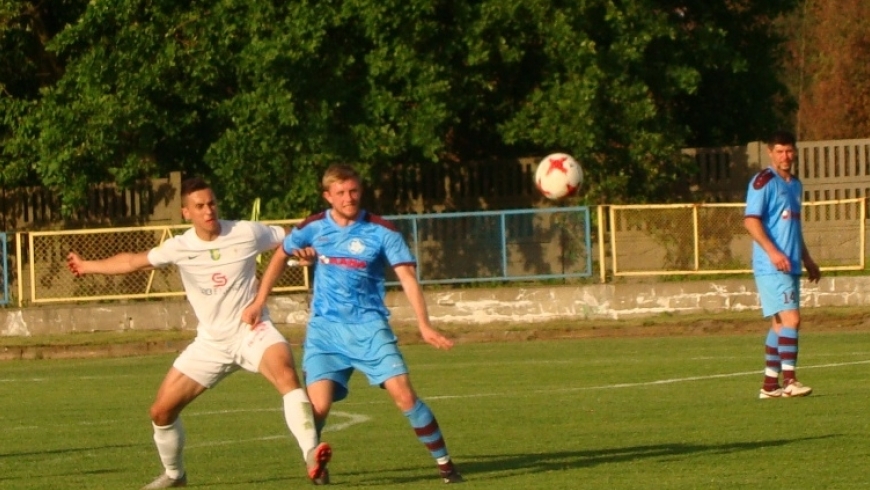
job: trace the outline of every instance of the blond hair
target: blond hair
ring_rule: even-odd
[[[352,166],[345,164],[333,164],[328,167],[323,176],[321,183],[323,191],[328,191],[332,184],[338,182],[343,182],[349,180],[354,180],[358,183],[361,183],[361,179],[359,174]]]

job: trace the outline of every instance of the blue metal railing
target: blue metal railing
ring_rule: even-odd
[[[561,279],[592,276],[592,260],[590,211],[587,206],[573,207],[471,212],[441,213],[418,215],[393,215],[384,217],[393,222],[403,235],[418,261],[417,273],[420,284],[446,284],[497,281]],[[393,285],[397,283],[393,275],[387,283]]]

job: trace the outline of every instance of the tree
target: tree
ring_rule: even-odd
[[[799,100],[799,109],[796,122],[797,132],[801,139],[815,140],[861,138],[870,134],[870,69],[866,62],[870,54],[870,28],[863,19],[870,15],[870,5],[861,0],[843,0],[839,1],[805,0],[804,5],[791,22],[794,27],[791,42],[793,61],[789,65],[791,75],[796,81],[794,91]]]
[[[759,126],[776,118],[777,104],[769,102],[781,89],[773,75],[777,39],[769,30],[770,21],[793,6],[792,0],[714,2],[654,0],[631,1],[485,0],[473,2],[450,0],[340,0],[277,2],[262,0],[96,0],[42,46],[62,64],[62,74],[34,95],[4,94],[2,105],[4,177],[9,184],[22,174],[7,169],[26,168],[60,193],[67,214],[81,204],[87,183],[110,179],[125,185],[140,177],[176,171],[208,177],[222,194],[226,213],[240,215],[257,196],[264,200],[264,217],[296,216],[321,206],[317,179],[326,165],[336,161],[358,163],[364,172],[376,177],[398,163],[428,166],[455,165],[486,158],[526,156],[564,149],[579,159],[587,170],[589,202],[667,200],[691,168],[676,155],[685,143],[715,145],[743,138],[756,128],[745,111],[752,109]],[[710,111],[717,100],[727,105]]]
[[[667,199],[692,170],[689,163],[674,158],[684,146],[714,146],[755,140],[780,124],[790,107],[787,93],[777,74],[779,66],[778,49],[781,39],[772,28],[773,20],[796,6],[793,0],[760,1],[736,0],[727,2],[642,0],[630,2],[604,1],[570,2],[493,1],[475,17],[477,24],[465,41],[488,54],[471,51],[470,60],[485,59],[493,62],[479,87],[468,92],[490,95],[486,105],[476,106],[481,119],[486,120],[487,106],[504,107],[497,123],[501,139],[526,151],[561,149],[572,153],[584,163],[593,186],[586,196],[591,203]]]
[[[52,86],[64,76],[65,62],[46,46],[64,27],[78,18],[86,8],[87,0],[70,0],[55,2],[50,5],[40,2],[12,0],[0,0],[0,68],[0,140],[3,166],[0,172],[0,182],[7,184],[33,183],[35,179],[33,172],[36,161],[31,149],[38,132],[27,116],[34,106],[38,104],[42,90]]]

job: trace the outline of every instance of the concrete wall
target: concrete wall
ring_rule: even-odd
[[[433,323],[461,323],[469,325],[484,325],[496,322],[537,322],[560,319],[615,319],[665,313],[694,313],[757,310],[759,307],[753,279],[724,279],[718,280],[681,282],[574,286],[510,287],[488,289],[428,290],[426,296]],[[182,300],[168,300],[109,304],[66,305],[2,310],[0,336],[25,336],[112,330],[163,330],[172,329],[195,330],[196,320],[187,302]],[[870,277],[838,277],[824,279],[818,284],[803,283],[802,307],[870,305]],[[273,297],[269,304],[274,323],[303,327],[307,318],[308,294],[289,294]],[[393,312],[393,324],[414,324],[413,313],[401,292],[388,293],[387,301]]]

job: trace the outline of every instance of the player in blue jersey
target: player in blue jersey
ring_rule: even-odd
[[[798,333],[801,321],[800,310],[800,290],[801,264],[805,265],[810,282],[818,282],[821,274],[818,266],[811,257],[803,238],[801,218],[802,184],[791,172],[797,154],[795,136],[789,132],[779,131],[773,134],[767,144],[771,165],[754,176],[748,187],[744,223],[753,241],[752,264],[763,314],[773,320],[765,342],[765,367],[763,384],[759,394],[760,399],[806,396],[813,390],[797,380],[795,372],[798,355]],[[782,373],[782,385],[779,379]]]
[[[423,294],[415,274],[416,262],[402,236],[389,222],[360,208],[362,185],[358,172],[346,165],[333,165],[327,169],[322,179],[323,196],[331,207],[325,211],[311,216],[292,230],[277,250],[263,275],[256,299],[243,313],[243,321],[256,321],[276,280],[283,271],[290,255],[315,262],[311,311],[304,346],[303,369],[318,430],[322,430],[333,402],[344,399],[348,393],[348,382],[355,369],[366,375],[370,384],[383,387],[408,420],[420,442],[424,444],[438,465],[444,483],[457,483],[463,480],[450,458],[438,423],[429,407],[419,398],[412,387],[407,366],[397,346],[397,339],[388,323],[389,311],[385,304],[385,270],[388,265],[393,268],[414,311],[420,333],[426,342],[439,349],[450,349],[454,343],[431,326]]]

